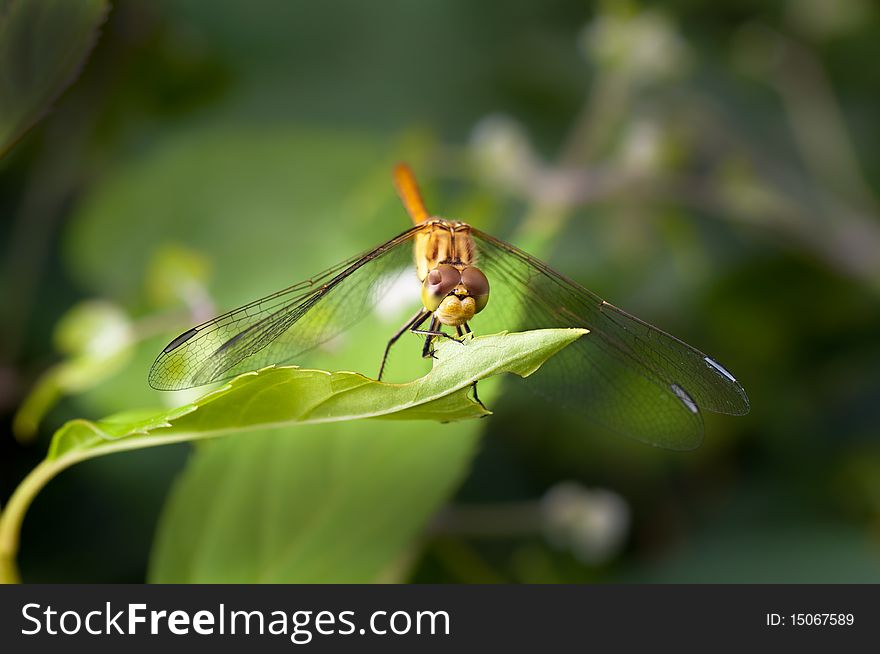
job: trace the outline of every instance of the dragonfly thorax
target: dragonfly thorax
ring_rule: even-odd
[[[421,230],[414,236],[414,259],[419,280],[423,282],[430,271],[434,270],[438,265],[447,263],[468,266],[473,265],[476,260],[476,251],[471,234],[471,227],[465,223],[434,217],[424,222],[421,226]]]

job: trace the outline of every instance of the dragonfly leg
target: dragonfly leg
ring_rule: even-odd
[[[413,333],[427,336],[422,354],[423,358],[433,357],[433,351],[431,346],[435,338],[440,337],[446,338],[454,342],[461,344],[461,340],[443,331],[439,320],[435,317],[433,317],[428,329],[425,330],[413,328],[409,330]],[[458,336],[462,336],[459,326],[457,328],[458,332]]]
[[[412,333],[427,336],[423,349],[422,358],[434,358],[432,344],[435,338],[440,337],[446,338],[455,342],[462,343],[458,339],[447,333],[442,330],[442,326],[437,318],[433,317],[428,329],[424,330],[414,328],[410,330]]]
[[[430,322],[428,330],[411,329],[412,333],[427,335],[423,348],[422,353],[423,358],[433,357],[433,348],[431,347],[434,338],[441,335],[448,336],[441,330],[439,320],[434,316]]]
[[[477,383],[475,380],[471,385],[473,392],[473,398],[484,410],[488,411],[488,409],[485,405],[480,399],[478,395],[477,388]],[[456,330],[459,337],[463,337],[465,334],[469,334],[473,332],[472,331],[466,322],[462,325],[456,326]]]
[[[473,398],[484,410],[489,411],[488,409],[478,396],[477,389],[477,382],[475,381],[471,384],[473,391]],[[485,417],[487,416],[482,416]]]
[[[389,339],[384,352],[377,380],[381,380],[390,350],[396,341],[407,331],[417,329],[430,315],[430,311],[423,309],[419,311],[410,319]]]
[[[421,335],[425,335],[431,337],[442,337],[446,338],[450,340],[461,344],[463,342],[455,337],[445,332],[440,329],[434,330],[429,329],[425,330],[419,329],[410,329],[411,333]]]

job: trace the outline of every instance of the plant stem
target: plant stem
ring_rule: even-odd
[[[39,463],[18,486],[0,515],[0,583],[20,583],[20,577],[15,560],[18,551],[21,526],[25,513],[36,495],[45,484],[59,472],[73,462],[73,457],[66,457],[50,461],[45,460]]]

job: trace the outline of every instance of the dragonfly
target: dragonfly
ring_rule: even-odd
[[[393,172],[394,186],[414,225],[393,238],[304,281],[220,315],[177,336],[161,352],[149,371],[149,385],[160,390],[180,390],[229,379],[242,373],[292,361],[346,331],[371,312],[382,311],[382,300],[394,290],[396,281],[410,275],[420,285],[421,306],[387,341],[377,377],[381,381],[392,346],[407,332],[423,335],[422,357],[431,357],[437,338],[466,339],[476,325],[481,333],[548,328],[582,328],[589,332],[549,359],[541,368],[538,391],[612,431],[658,446],[674,449],[693,449],[703,440],[703,411],[740,416],[749,412],[749,397],[734,375],[714,359],[682,341],[615,306],[519,248],[463,222],[429,214],[411,167],[398,163]]]

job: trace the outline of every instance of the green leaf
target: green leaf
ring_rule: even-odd
[[[246,434],[208,443],[196,449],[166,502],[152,550],[148,581],[160,583],[285,583],[354,583],[398,580],[405,571],[407,550],[436,509],[459,485],[478,447],[482,421],[468,421],[442,425],[396,422],[382,424],[381,430],[363,421],[287,428],[270,433]]]
[[[6,0],[0,7],[0,156],[4,155],[15,142],[47,112],[51,104],[75,78],[97,38],[98,28],[104,20],[108,9],[106,0]]]
[[[311,370],[289,366],[273,367],[242,375],[193,403],[143,419],[113,417],[97,422],[74,420],[61,427],[53,437],[48,456],[49,461],[71,456],[82,459],[112,451],[200,438],[258,427],[275,427],[290,423],[318,423],[370,418],[452,421],[489,415],[489,411],[468,397],[473,382],[503,372],[511,372],[524,377],[530,375],[551,356],[587,332],[580,329],[546,329],[521,333],[501,334],[470,338],[460,342],[446,340],[437,345],[435,365],[427,375],[406,384],[391,384],[370,379],[358,373]]]
[[[427,375],[405,384],[382,383],[352,372],[328,372],[290,367],[273,367],[241,376],[188,405],[144,417],[144,413],[119,415],[100,421],[74,420],[61,427],[54,436],[47,457],[17,489],[0,518],[0,557],[10,559],[16,551],[20,524],[28,504],[50,478],[73,463],[109,453],[285,425],[344,421],[362,418],[390,418],[449,421],[488,415],[489,411],[468,396],[473,382],[505,371],[528,376],[552,355],[584,334],[586,330],[556,329],[469,338],[462,342],[444,341],[437,345],[434,366]]]

